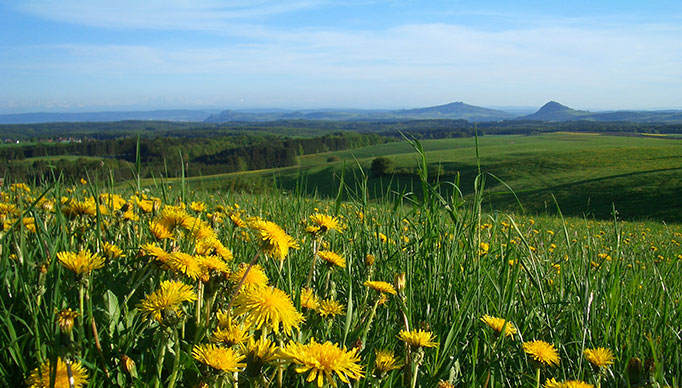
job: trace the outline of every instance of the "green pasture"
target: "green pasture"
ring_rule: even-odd
[[[24,164],[30,164],[39,161],[50,162],[62,160],[70,161],[72,162],[80,159],[84,160],[93,161],[101,160],[104,158],[98,157],[77,155],[56,155],[52,156],[42,156],[27,158],[20,160],[15,160],[11,163]]]
[[[512,135],[478,137],[478,158],[475,138],[425,140],[421,142],[428,164],[435,173],[440,165],[441,175],[429,177],[431,181],[439,180],[446,196],[452,193],[452,185],[443,183],[459,180],[459,188],[466,197],[473,192],[473,182],[479,168],[486,178],[487,197],[484,205],[492,208],[539,213],[556,211],[555,197],[563,213],[578,216],[585,215],[610,219],[614,205],[620,217],[631,219],[651,218],[682,222],[682,141],[668,137],[645,137],[607,136],[595,134],[554,133],[534,136]],[[369,197],[378,197],[391,193],[410,193],[418,186],[416,173],[417,153],[408,142],[396,142],[350,150],[302,156],[298,166],[191,178],[187,180],[193,187],[207,189],[237,187],[258,190],[275,186],[288,190],[296,190],[327,197],[335,196],[345,165],[344,183],[349,186],[351,195],[356,191],[364,173],[367,177]],[[380,155],[394,162],[397,174],[377,177],[371,174],[371,161]]]

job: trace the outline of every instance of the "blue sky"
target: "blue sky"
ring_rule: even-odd
[[[0,0],[0,113],[175,108],[389,108],[420,107],[459,101],[482,106],[539,106],[552,99],[580,110],[682,108],[682,2],[677,1],[403,1],[215,0]]]

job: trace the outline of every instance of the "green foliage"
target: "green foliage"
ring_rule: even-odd
[[[380,156],[372,160],[371,167],[371,171],[374,176],[378,177],[391,174],[394,170],[394,163],[388,158]]]
[[[134,164],[137,177],[163,176],[168,177],[166,166],[178,166],[182,160],[187,161],[186,176],[198,176],[297,165],[296,149],[305,154],[342,150],[381,143],[390,140],[374,134],[360,134],[344,132],[309,138],[285,138],[273,136],[257,136],[205,137],[184,138],[174,137],[162,138],[134,137],[119,139],[78,141],[58,144],[40,143],[0,148],[0,164],[0,171],[18,181],[51,180],[61,172],[66,180],[77,179],[88,172],[94,177],[112,177],[117,181],[130,179],[130,166]],[[171,177],[178,177],[179,173],[173,169]],[[111,174],[101,173],[111,170]]]

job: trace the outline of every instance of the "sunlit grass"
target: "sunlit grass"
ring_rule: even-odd
[[[577,380],[604,387],[655,384],[675,386],[682,371],[680,354],[682,226],[652,222],[632,223],[480,211],[481,184],[472,199],[442,198],[426,180],[420,196],[400,195],[369,203],[362,192],[349,201],[328,201],[272,191],[261,195],[192,191],[178,182],[153,185],[140,194],[131,189],[117,191],[118,197],[100,196],[106,189],[90,183],[44,187],[5,186],[2,193],[1,216],[0,379],[6,386],[22,386],[40,365],[65,360],[86,369],[90,386],[231,386],[300,386],[349,382],[353,386],[435,386],[440,382],[460,386],[535,386],[537,382]],[[59,257],[88,250],[105,263],[77,273],[63,264]],[[529,341],[542,341],[557,351],[557,362],[543,364],[523,350]],[[607,348],[613,355],[612,363],[596,368],[585,355],[585,349]],[[495,317],[514,326],[513,335],[503,335],[483,317]],[[66,332],[61,311],[75,311],[71,328]],[[153,233],[151,225],[163,226],[167,234]],[[94,204],[76,213],[75,203]],[[281,228],[262,229],[266,220]],[[329,251],[344,260],[326,260]]]

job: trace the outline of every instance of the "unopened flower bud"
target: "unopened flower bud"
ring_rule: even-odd
[[[122,356],[121,354],[121,365],[125,371],[126,372],[132,377],[135,378],[137,377],[136,365],[134,361],[129,357],[127,355],[123,354]]]
[[[371,254],[367,254],[365,257],[365,265],[369,267],[370,267],[374,264],[375,260],[375,256]]]
[[[62,334],[68,336],[71,332],[73,328],[74,324],[74,319],[80,315],[79,313],[68,308],[69,309],[64,309],[58,312],[56,318],[59,328]]]
[[[406,284],[406,275],[404,271],[403,273],[395,274],[394,283],[395,287],[398,292],[401,293],[404,291]]]

